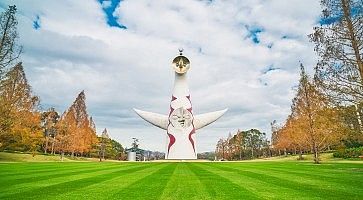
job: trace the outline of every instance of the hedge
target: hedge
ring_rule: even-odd
[[[363,146],[355,148],[342,149],[337,151],[333,153],[333,157],[340,158],[359,158],[359,156],[363,156]]]

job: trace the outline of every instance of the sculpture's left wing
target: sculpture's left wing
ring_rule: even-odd
[[[194,126],[196,130],[197,130],[206,126],[212,123],[218,119],[223,116],[223,114],[229,109],[226,109],[218,111],[202,114],[194,116]]]
[[[165,130],[167,130],[168,122],[168,117],[169,116],[156,113],[149,112],[136,109],[133,110],[141,117],[141,118],[150,123],[156,126]]]

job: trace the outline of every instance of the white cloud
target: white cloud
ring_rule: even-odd
[[[128,0],[122,1],[113,14],[127,29],[108,26],[106,15],[101,8],[111,6],[97,1],[19,1],[6,0],[0,4],[3,8],[15,2],[19,10],[19,25],[20,41],[25,49],[22,59],[29,79],[35,93],[41,97],[44,107],[54,106],[61,112],[67,108],[81,89],[86,91],[88,107],[96,122],[99,132],[106,126],[111,136],[126,146],[130,145],[132,136],[140,138],[142,147],[157,150],[164,150],[166,139],[164,131],[155,128],[138,118],[131,108],[135,107],[167,114],[174,77],[170,64],[179,47],[183,47],[191,62],[191,69],[188,75],[195,114],[229,107],[229,112],[214,124],[197,132],[198,151],[212,150],[219,137],[224,137],[238,129],[256,128],[269,133],[269,122],[275,119],[283,121],[289,112],[291,99],[294,93],[292,88],[298,81],[299,60],[311,70],[316,60],[312,45],[307,38],[320,14],[319,2],[314,0],[303,1],[297,0],[287,2],[282,0],[214,1],[132,1]],[[260,43],[254,43],[246,26],[259,28],[263,30],[258,36]],[[36,16],[40,16],[41,28],[35,31],[32,26]],[[267,66],[272,66],[277,69],[266,73]]]

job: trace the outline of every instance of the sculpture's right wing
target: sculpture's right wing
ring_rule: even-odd
[[[194,125],[196,130],[197,130],[206,126],[212,123],[221,117],[228,109],[226,109],[218,111],[202,114],[194,116]]]
[[[136,109],[133,110],[141,117],[141,118],[150,123],[156,126],[165,130],[167,130],[168,122],[168,117],[169,116],[156,113],[149,112]]]

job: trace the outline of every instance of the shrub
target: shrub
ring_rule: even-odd
[[[340,158],[359,158],[359,156],[363,156],[363,146],[359,147],[346,149],[341,149],[333,153],[333,157]]]

